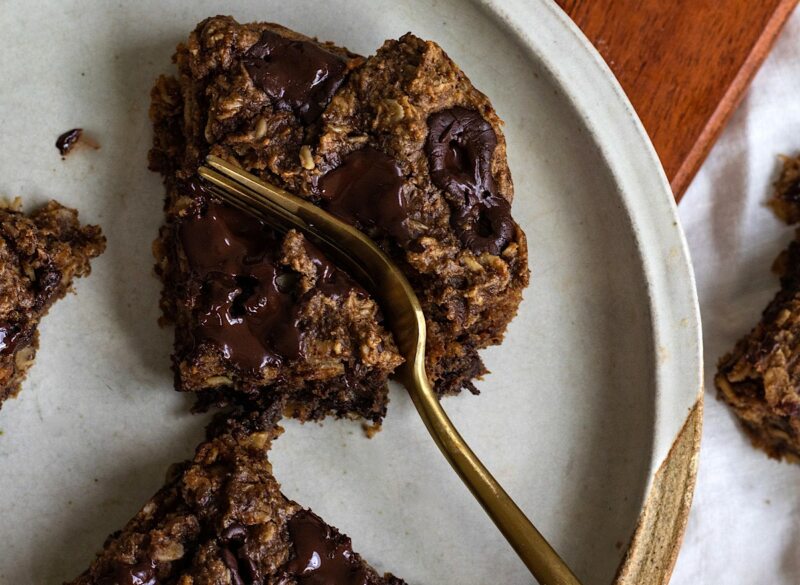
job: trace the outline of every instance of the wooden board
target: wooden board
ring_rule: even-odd
[[[770,48],[798,0],[596,0],[556,0],[593,43],[614,72],[638,113],[656,148],[677,199],[683,194]]]

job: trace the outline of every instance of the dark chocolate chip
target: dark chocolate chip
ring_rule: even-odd
[[[262,582],[258,565],[255,560],[246,555],[245,551],[242,547],[239,551],[238,555],[240,572],[249,584],[252,585],[260,584]]]
[[[8,355],[14,352],[20,344],[23,336],[23,329],[19,324],[5,323],[0,323],[0,355]]]
[[[344,272],[340,270],[324,256],[319,249],[306,239],[302,240],[307,255],[316,269],[316,280],[315,287],[328,297],[337,298],[345,297],[353,292],[364,297],[368,296],[366,291],[362,288]]]
[[[284,566],[284,571],[295,578],[299,585],[367,585],[368,575],[364,567],[359,564],[352,550],[350,539],[326,524],[310,510],[300,510],[288,522],[288,530],[295,549],[295,556]]]
[[[321,114],[344,79],[347,67],[345,61],[339,56],[310,41],[290,40],[274,32],[266,30],[262,34],[258,42],[249,49],[243,62],[255,85],[269,96],[276,109],[292,111],[305,124],[311,123]]]
[[[285,360],[296,359],[302,355],[303,337],[299,323],[301,303],[295,288],[300,275],[279,263],[280,243],[276,234],[260,221],[239,210],[209,201],[204,210],[181,221],[178,227],[178,237],[191,273],[190,278],[197,281],[200,294],[196,307],[196,326],[192,334],[195,343],[207,341],[219,347],[224,357],[244,369],[259,370],[267,365],[278,366]],[[320,272],[319,287],[328,295],[340,295],[358,287],[346,275],[330,265],[317,250],[311,255]]]
[[[37,306],[41,307],[48,302],[60,283],[62,275],[53,265],[48,263],[40,267],[35,270],[35,281],[37,297]]]
[[[243,542],[246,538],[247,534],[247,530],[245,526],[239,523],[234,523],[229,526],[222,532],[221,537],[225,542]]]
[[[431,178],[437,186],[458,195],[465,194],[471,199],[470,203],[474,203],[484,197],[484,193],[495,195],[495,186],[491,171],[491,161],[498,141],[491,125],[476,111],[459,107],[455,107],[432,114],[428,119],[429,135],[425,145],[429,160]]]
[[[408,204],[403,192],[404,182],[401,169],[394,159],[377,149],[368,146],[347,155],[339,166],[322,177],[319,183],[320,194],[324,201],[323,205],[327,210],[341,219],[361,229],[377,228],[378,230],[395,238],[403,244],[411,240],[407,222],[409,215]]]
[[[493,200],[482,201],[472,208],[470,215],[456,218],[456,225],[458,229],[461,241],[471,250],[477,253],[487,252],[494,255],[499,254],[504,246],[513,238],[515,226],[510,214],[510,206],[506,200],[498,197]]]
[[[513,237],[514,223],[510,215],[510,204],[496,192],[496,186],[491,169],[492,158],[497,144],[497,138],[493,128],[477,111],[455,107],[432,114],[428,119],[429,134],[426,144],[431,179],[434,184],[448,194],[447,200],[452,209],[451,222],[463,244],[476,253],[498,254]]]
[[[60,135],[57,139],[55,145],[62,156],[66,156],[80,139],[83,133],[82,128],[74,128]]]
[[[230,571],[232,585],[258,585],[262,582],[257,562],[248,556],[246,548],[247,535],[247,528],[239,523],[234,523],[221,532],[220,539],[229,546],[221,548],[221,555],[223,562]]]
[[[133,565],[129,565],[121,562],[116,562],[109,572],[98,581],[98,585],[158,585],[158,581],[155,573],[156,563],[152,560],[143,560]]]
[[[295,292],[300,281],[300,276],[299,274],[287,272],[276,277],[275,282],[279,291],[286,294],[291,294]]]
[[[239,564],[237,559],[233,552],[226,548],[222,548],[221,553],[223,562],[230,572],[232,585],[245,585],[245,584],[239,573]]]

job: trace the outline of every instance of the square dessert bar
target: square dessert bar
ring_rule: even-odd
[[[295,231],[281,236],[256,219],[236,209],[213,201],[202,185],[194,182],[172,187],[178,195],[168,212],[170,218],[156,246],[158,269],[166,284],[162,304],[176,325],[174,365],[178,390],[198,392],[203,406],[235,402],[264,403],[262,389],[269,388],[268,399],[287,398],[287,411],[301,419],[316,419],[331,413],[341,416],[356,415],[377,422],[385,415],[387,399],[387,377],[402,361],[391,338],[380,325],[378,306],[356,282],[329,262],[316,247]]]
[[[90,260],[105,250],[105,240],[98,226],[80,226],[77,212],[52,201],[28,215],[21,212],[18,199],[14,204],[0,207],[0,403],[18,393],[22,381],[33,362],[38,345],[38,324],[54,302],[71,290],[73,279],[90,274]]]
[[[267,456],[272,441],[282,431],[275,423],[278,413],[272,409],[261,415],[217,418],[208,431],[208,439],[198,447],[192,460],[173,466],[164,485],[122,529],[112,534],[87,570],[67,585],[195,585],[208,584],[253,585],[282,584],[313,585],[404,585],[403,581],[389,574],[381,576],[353,551],[350,538],[282,494]]]
[[[266,397],[280,396],[315,369],[314,394],[320,398],[362,385],[385,397],[384,380],[400,362],[391,339],[381,327],[375,304],[363,291],[339,298],[338,303],[326,304],[317,317],[297,322],[305,344],[318,337],[347,349],[346,378],[333,379],[313,363],[314,351],[297,352],[287,347],[272,352],[279,366],[252,363],[248,374],[227,349],[228,335],[212,335],[198,326],[199,289],[186,284],[197,281],[198,267],[186,262],[186,241],[179,236],[188,217],[202,217],[209,205],[191,187],[198,167],[208,154],[216,155],[318,204],[371,236],[407,275],[421,301],[428,325],[427,372],[440,395],[475,388],[472,381],[486,372],[477,350],[500,341],[517,310],[528,276],[526,239],[510,213],[513,191],[500,120],[488,100],[436,44],[408,35],[385,43],[374,56],[365,59],[331,43],[323,43],[270,23],[239,24],[230,17],[214,17],[201,22],[175,55],[179,76],[159,78],[152,92],[151,116],[155,131],[150,167],[163,174],[167,188],[166,223],[156,244],[158,271],[164,281],[162,305],[166,318],[178,324],[175,357],[177,388],[208,393],[209,379],[220,383],[212,392],[220,400],[244,393]],[[304,411],[313,418],[329,410],[366,415],[346,397],[324,407],[312,406]],[[182,366],[196,363],[195,352],[202,346],[217,354],[214,369]],[[302,295],[313,294],[318,281],[306,274]],[[281,247],[280,262],[303,263]],[[198,252],[211,254],[219,231]],[[382,341],[364,348],[363,338]],[[257,335],[272,335],[270,325]]]

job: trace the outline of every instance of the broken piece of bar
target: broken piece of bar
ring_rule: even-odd
[[[513,188],[500,120],[487,97],[473,86],[468,78],[436,43],[407,34],[397,40],[389,40],[360,67],[352,72],[324,114],[320,136],[313,141],[314,169],[304,171],[302,191],[329,211],[357,225],[380,244],[407,276],[419,298],[426,318],[428,334],[426,353],[428,375],[440,394],[453,394],[464,388],[477,391],[472,381],[487,372],[477,350],[501,342],[508,324],[515,315],[529,278],[526,237],[511,215]]]
[[[80,226],[77,211],[52,201],[28,215],[22,213],[18,199],[13,204],[0,206],[0,403],[19,392],[20,385],[32,363],[38,346],[38,324],[54,302],[71,290],[73,279],[90,274],[90,260],[105,250],[105,240],[99,227],[91,225]]]
[[[175,55],[180,76],[160,78],[152,92],[151,116],[155,131],[150,167],[164,175],[167,188],[167,221],[155,250],[165,285],[162,306],[168,319],[180,323],[178,298],[186,298],[180,265],[167,259],[175,253],[175,213],[180,210],[187,186],[207,154],[214,154],[314,202],[360,228],[377,241],[407,275],[422,304],[428,325],[427,372],[439,394],[455,393],[464,388],[476,391],[473,380],[486,372],[477,350],[501,341],[507,325],[516,312],[528,277],[526,237],[509,213],[513,192],[500,121],[489,101],[437,45],[410,35],[386,43],[375,56],[366,59],[329,43],[321,43],[277,25],[266,23],[239,24],[230,17],[214,17],[201,22]],[[175,360],[180,362],[184,345],[179,332]],[[370,371],[360,367],[351,380]]]
[[[317,248],[294,230],[282,237],[248,214],[213,201],[207,191],[196,182],[173,186],[173,193],[179,194],[168,210],[169,219],[156,246],[157,269],[166,283],[162,304],[176,324],[174,363],[177,389],[199,393],[201,407],[213,404],[220,406],[231,402],[268,403],[278,399],[285,400],[288,412],[301,419],[318,419],[330,413],[340,416],[357,415],[377,423],[386,414],[388,375],[402,362],[391,336],[381,327],[377,304],[346,274],[331,264]]]
[[[766,451],[770,456],[800,462],[800,231],[797,237],[777,259],[774,268],[780,276],[781,289],[764,311],[760,322],[749,334],[738,342],[733,351],[721,359],[715,381],[720,396],[732,409],[756,446]]]
[[[781,289],[763,312],[761,320],[751,332],[737,343],[733,351],[720,360],[715,381],[719,397],[730,406],[755,445],[767,452],[768,456],[800,462],[800,264],[800,231],[794,241],[775,261],[773,268],[780,277]],[[788,224],[800,223],[800,157],[782,157],[783,166],[769,204],[777,216]]]
[[[102,550],[84,573],[66,585],[280,585],[316,585],[403,585],[403,581],[389,574],[381,576],[352,549],[350,538],[324,522],[320,517],[282,494],[267,456],[272,440],[282,432],[276,423],[280,412],[272,408],[263,413],[244,415],[240,417],[218,416],[209,428],[207,440],[198,447],[192,460],[173,466],[164,487],[154,495],[123,529],[112,534],[106,541]]]

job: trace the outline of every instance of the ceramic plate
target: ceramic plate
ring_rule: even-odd
[[[668,186],[643,128],[605,65],[559,8],[543,0],[467,3],[456,0],[376,1],[112,2],[3,1],[0,25],[6,39],[0,64],[0,191],[32,206],[53,197],[79,209],[84,220],[103,225],[109,247],[71,297],[57,304],[41,326],[41,351],[20,395],[0,410],[0,583],[58,584],[82,571],[109,532],[120,528],[160,485],[169,464],[191,456],[207,419],[188,414],[190,398],[173,391],[169,360],[172,332],[157,327],[159,284],[152,273],[150,245],[162,220],[160,179],[145,168],[152,133],[147,115],[149,89],[158,74],[170,71],[173,49],[204,16],[231,12],[239,21],[271,20],[367,54],[407,31],[438,41],[493,103],[506,124],[509,160],[516,187],[514,214],[529,236],[532,282],[503,345],[483,352],[491,373],[479,384],[481,395],[446,398],[445,408],[482,459],[585,583],[656,583],[667,578],[681,535],[693,483],[701,378],[699,322],[690,265]],[[404,391],[395,386],[383,431],[368,441],[357,423],[328,420],[324,425],[288,423],[271,456],[285,492],[352,536],[356,548],[380,570],[391,570],[412,583],[525,583],[531,577],[435,448]],[[53,144],[59,133],[79,125],[99,139],[100,150],[81,149],[62,162]]]

